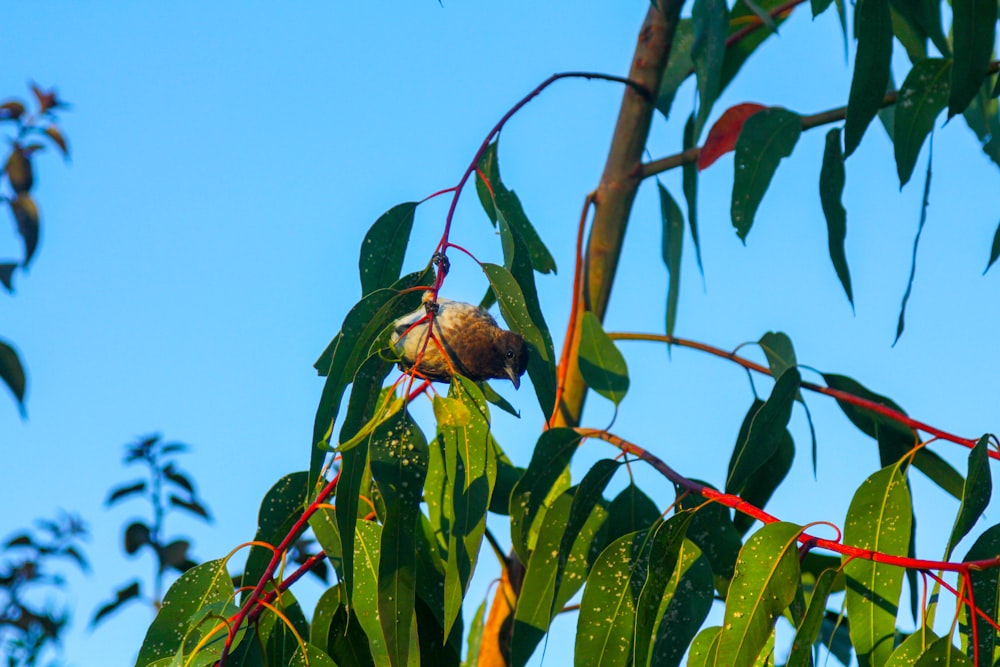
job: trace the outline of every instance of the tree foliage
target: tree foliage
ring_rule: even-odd
[[[942,112],[962,116],[990,158],[1000,166],[994,44],[997,4],[955,0],[947,32],[940,3],[860,0],[853,11],[854,75],[845,106],[813,115],[761,104],[741,104],[723,112],[709,128],[713,105],[754,51],[802,2],[695,0],[689,18],[681,18],[681,1],[659,0],[649,11],[628,77],[582,73],[555,74],[501,116],[454,186],[433,195],[453,198],[440,240],[424,269],[401,276],[418,203],[396,204],[374,223],[365,239],[359,264],[362,294],[315,365],[325,382],[303,471],[279,479],[260,504],[259,525],[237,592],[222,558],[191,567],[171,588],[143,643],[137,664],[522,665],[542,650],[555,617],[578,608],[573,660],[580,665],[678,665],[686,657],[688,665],[811,665],[818,659],[867,664],[993,664],[1000,655],[996,634],[999,533],[991,527],[959,561],[951,552],[982,515],[991,495],[990,459],[1000,458],[995,436],[958,436],[910,417],[899,405],[849,377],[825,372],[820,383],[807,380],[788,335],[770,331],[758,340],[766,365],[714,346],[674,337],[683,241],[688,229],[697,251],[697,178],[725,152],[735,152],[730,220],[740,239],[747,241],[772,179],[810,130],[828,126],[818,189],[828,228],[830,261],[849,301],[854,299],[844,242],[848,219],[841,197],[851,156],[879,116],[891,131],[901,187],[907,184]],[[514,410],[490,385],[457,376],[442,394],[409,374],[387,381],[393,368],[389,340],[395,320],[447,289],[449,256],[465,249],[451,242],[455,202],[472,182],[499,239],[504,265],[481,262],[486,298],[530,347],[529,378],[547,421],[524,468],[509,458],[492,430],[496,410]],[[501,179],[497,138],[508,119],[556,80],[581,77],[615,82],[624,88],[621,113],[602,181],[585,201],[578,232],[571,310],[560,355],[535,286],[535,273],[555,271],[554,257],[531,223],[516,193]],[[726,477],[710,485],[673,470],[655,443],[636,443],[579,421],[588,388],[617,406],[628,397],[630,356],[618,348],[627,339],[696,348],[775,379],[769,395],[754,399],[737,434]],[[787,476],[798,447],[787,427],[791,415],[815,392],[834,399],[857,430],[877,444],[881,463],[854,492],[838,538],[824,539],[763,509]],[[683,209],[662,183],[663,255],[670,281],[663,332],[627,334],[606,331],[603,325],[633,198],[642,182],[672,168],[684,168]],[[957,499],[956,520],[942,561],[916,558],[911,476],[922,474]],[[672,114],[677,87],[694,75],[698,97],[678,154],[642,162],[653,113]],[[904,637],[899,603],[905,587],[916,601],[918,571],[955,596],[964,622],[934,625],[935,601],[926,602],[919,631]],[[664,508],[632,481],[612,498],[607,485],[629,473],[621,458],[653,467],[677,492],[676,502]],[[325,559],[338,575],[309,618],[290,590],[297,579]],[[500,562],[500,581],[490,605],[467,612],[470,577],[486,562],[484,548]],[[617,450],[574,480],[569,468],[584,441],[601,440]],[[289,574],[279,566],[307,529],[323,548]],[[968,446],[968,469],[959,472],[933,451],[937,446]],[[901,45],[912,62],[899,91],[892,90],[892,52]],[[813,0],[811,12],[838,11],[846,36],[849,14],[843,0]],[[486,524],[490,513],[509,524],[509,551]],[[434,418],[424,423],[409,411],[413,401],[430,401]],[[705,623],[714,605],[722,615],[721,626]],[[931,174],[929,158],[924,178],[924,211]],[[934,571],[955,573],[957,589]],[[896,337],[904,332],[905,297]]]

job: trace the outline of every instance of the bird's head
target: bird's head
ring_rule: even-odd
[[[497,340],[497,347],[502,356],[502,368],[503,376],[511,380],[515,388],[519,389],[520,379],[527,367],[529,355],[528,347],[521,335],[510,331],[502,331]]]

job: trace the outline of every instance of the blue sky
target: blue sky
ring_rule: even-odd
[[[360,239],[379,214],[399,202],[418,200],[457,181],[488,129],[520,97],[553,72],[576,69],[626,74],[646,2],[512,3],[477,7],[428,3],[231,3],[112,4],[22,3],[6,7],[0,96],[25,96],[29,79],[53,86],[74,106],[62,120],[73,153],[68,166],[52,153],[39,157],[37,195],[42,212],[43,240],[29,275],[19,276],[16,296],[0,298],[1,335],[17,344],[30,371],[27,421],[0,400],[4,474],[0,536],[68,507],[90,521],[92,576],[69,578],[77,612],[66,655],[76,665],[130,664],[151,615],[132,607],[91,632],[84,629],[91,612],[121,583],[152,571],[151,560],[126,560],[118,543],[124,523],[146,513],[138,504],[103,510],[106,489],[135,475],[121,465],[122,445],[154,430],[194,447],[180,462],[193,474],[217,521],[210,527],[176,517],[167,531],[192,536],[198,558],[217,558],[253,535],[259,499],[280,475],[307,467],[312,420],[321,385],[311,366],[358,296],[357,257]],[[918,217],[926,147],[913,181],[900,194],[890,142],[876,124],[847,164],[848,254],[857,302],[853,315],[827,256],[818,180],[825,129],[805,133],[791,158],[780,167],[744,248],[728,222],[733,157],[726,157],[702,174],[700,197],[705,289],[686,245],[677,334],[729,348],[776,329],[790,334],[802,364],[855,377],[925,421],[972,438],[996,428],[1000,277],[982,274],[997,221],[997,174],[959,118],[936,132],[931,205],[903,338],[891,347]],[[544,308],[558,347],[568,311],[575,223],[583,200],[599,179],[622,91],[613,83],[566,81],[552,87],[515,117],[501,137],[500,167],[557,260],[559,276],[538,278]],[[633,383],[614,430],[657,453],[682,474],[721,484],[740,422],[753,397],[743,374],[733,365],[692,352],[625,343]],[[751,101],[812,113],[843,104],[851,80],[835,15],[812,20],[803,6],[748,64],[714,109]],[[841,524],[852,492],[878,465],[877,450],[822,396],[810,396],[819,442],[819,476],[812,478],[805,418],[799,410],[791,420],[799,452],[789,481],[768,508],[790,522],[828,520]],[[606,329],[662,332],[666,293],[656,189],[650,181],[639,191]],[[918,478],[915,484],[920,556],[938,558],[958,505]],[[526,465],[541,420],[529,391],[497,387],[522,410],[522,420],[496,415],[495,434],[516,463]],[[469,189],[461,201],[452,238],[487,261],[500,259],[500,243]],[[423,266],[440,235],[447,203],[438,200],[419,207],[408,266]],[[653,158],[677,152],[693,86],[682,88],[670,122],[656,117],[648,149]],[[444,296],[476,301],[487,285],[478,270],[457,256]],[[671,497],[666,483],[634,465],[638,477],[665,508]],[[591,396],[585,423],[603,427],[612,415],[610,404]],[[549,643],[546,664],[569,664],[565,632]],[[614,451],[594,442],[584,449],[573,471]],[[966,451],[941,442],[933,448],[964,471]],[[483,574],[470,595],[480,597],[495,571],[484,557]],[[3,248],[19,249],[13,230],[0,231]],[[663,179],[679,199],[679,173]],[[998,520],[991,506],[980,529]],[[898,54],[897,81],[907,64]]]

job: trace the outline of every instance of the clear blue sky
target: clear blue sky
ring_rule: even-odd
[[[404,3],[16,3],[5,8],[0,96],[26,95],[28,79],[55,86],[74,107],[62,117],[73,153],[69,166],[50,153],[37,161],[43,239],[30,275],[19,277],[16,297],[0,296],[0,335],[17,343],[30,372],[27,421],[0,395],[4,481],[0,488],[0,537],[66,507],[90,521],[92,576],[69,578],[76,614],[66,653],[72,665],[130,665],[151,616],[132,607],[90,633],[84,628],[91,613],[119,585],[152,569],[150,559],[126,560],[119,545],[123,524],[146,511],[137,504],[103,510],[107,489],[135,475],[121,466],[122,445],[152,430],[194,446],[183,460],[217,519],[211,528],[178,517],[167,531],[192,536],[199,559],[218,557],[253,536],[259,499],[279,475],[307,467],[313,414],[322,385],[311,365],[358,297],[357,256],[361,237],[381,211],[455,184],[486,132],[507,108],[549,74],[567,69],[626,74],[646,2],[504,3],[478,7],[429,1]],[[808,132],[778,172],[744,248],[728,222],[733,158],[725,157],[702,175],[700,201],[706,290],[687,244],[677,334],[729,348],[774,329],[790,334],[803,364],[853,376],[927,422],[972,437],[997,428],[1000,275],[982,276],[997,219],[997,174],[959,118],[936,132],[934,183],[905,335],[891,348],[917,222],[925,150],[912,183],[899,194],[890,143],[876,124],[847,164],[848,254],[857,299],[853,315],[828,259],[817,186],[824,130]],[[553,87],[510,122],[501,142],[501,168],[557,259],[559,276],[539,278],[543,305],[559,346],[567,312],[575,225],[584,196],[598,182],[622,91],[614,83],[569,81]],[[743,372],[725,362],[678,349],[672,358],[654,345],[625,344],[633,383],[614,428],[688,475],[721,485],[737,431],[752,396]],[[843,104],[851,78],[834,14],[810,21],[807,4],[762,48],[716,106],[714,117],[729,105],[750,100],[811,113]],[[875,445],[853,429],[829,399],[809,395],[819,439],[819,476],[812,478],[805,418],[798,410],[791,421],[799,452],[789,482],[768,508],[790,522],[842,521],[852,492],[879,465]],[[607,329],[662,332],[666,290],[655,187],[647,183],[636,202]],[[938,559],[958,505],[916,476],[919,555]],[[529,391],[497,387],[522,410],[522,420],[496,415],[496,435],[516,463],[526,465],[541,420]],[[451,237],[489,261],[500,258],[500,244],[468,191]],[[446,207],[442,200],[419,208],[409,265],[423,266],[439,237]],[[690,83],[679,94],[674,119],[655,119],[649,153],[656,158],[679,150],[681,124],[694,95]],[[457,256],[445,296],[475,301],[486,287],[480,273]],[[568,664],[570,618],[549,644],[546,664]],[[585,422],[603,427],[612,412],[600,397],[591,397]],[[669,485],[643,471],[637,473],[664,507],[671,501]],[[942,442],[933,447],[964,471],[966,451]],[[592,442],[574,470],[614,451]],[[497,573],[485,553],[474,599]],[[20,246],[6,227],[0,239],[8,255]],[[663,180],[679,198],[679,173]],[[980,528],[998,520],[992,506]]]

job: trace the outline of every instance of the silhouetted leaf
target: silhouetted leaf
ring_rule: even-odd
[[[852,80],[847,107],[845,126],[845,157],[853,153],[859,144],[866,129],[879,110],[889,82],[893,36],[888,0],[858,0],[855,16],[855,33],[858,43]]]
[[[993,49],[998,15],[997,3],[989,0],[953,0],[952,5],[953,19],[954,65],[951,75],[949,105],[949,118],[964,110],[976,94],[986,77]]]
[[[662,257],[668,271],[668,293],[666,313],[666,335],[673,336],[679,294],[681,258],[684,238],[684,221],[682,212],[676,202],[658,178],[657,183],[660,201],[662,232]]]
[[[735,76],[752,53],[775,32],[768,30],[759,29],[743,35],[740,39],[732,41],[726,49],[722,70],[722,80],[721,89],[725,89]],[[730,12],[729,21],[729,38],[746,27],[748,23],[756,18],[746,4],[737,1]],[[756,5],[773,16],[775,26],[780,26],[790,15],[794,7],[790,7],[784,0],[757,0]],[[783,6],[785,10],[775,13],[775,11]]]
[[[69,151],[67,142],[64,135],[58,127],[54,125],[50,125],[45,127],[43,131],[58,148],[67,160],[69,157]]]
[[[190,544],[187,540],[174,540],[158,551],[158,555],[160,562],[160,572],[170,568],[179,572],[183,572],[189,569],[186,565],[190,562],[187,556]]]
[[[23,195],[29,192],[33,185],[33,170],[30,158],[28,152],[19,145],[15,144],[5,166],[5,171],[11,187],[17,195]]]
[[[708,560],[716,577],[715,582],[721,593],[725,591],[734,572],[738,555],[742,545],[741,536],[734,526],[729,509],[721,504],[709,501],[701,495],[689,494],[680,500],[680,508],[694,510],[694,516],[687,532],[687,538],[697,545]]]
[[[22,417],[25,416],[24,396],[26,388],[26,379],[23,367],[16,351],[10,344],[0,340],[0,378],[10,389],[17,401]]]
[[[123,539],[123,545],[127,554],[132,555],[136,553],[141,547],[149,543],[151,532],[148,526],[141,522],[134,522],[127,526]]]
[[[1000,226],[999,224],[995,232],[990,254],[990,258],[986,268],[983,273],[986,273],[1000,256]]]
[[[850,624],[850,635],[861,664],[884,664],[892,650],[904,570],[898,566],[845,556],[843,569],[847,579],[846,606]],[[891,555],[906,556],[910,540],[912,508],[908,486],[898,467],[892,466],[882,469],[870,476],[857,490],[851,502],[844,525],[844,544]]]
[[[846,224],[846,211],[841,202],[845,181],[845,172],[841,147],[841,130],[837,128],[827,133],[819,187],[822,206],[827,225],[829,254],[838,277],[853,309],[854,305],[851,281],[845,252]]]
[[[210,515],[206,507],[196,501],[184,499],[170,493],[169,501],[172,506],[185,510],[191,513],[202,517],[210,522]]]
[[[697,167],[699,171],[707,168],[723,155],[735,149],[738,138],[747,119],[768,107],[754,103],[741,103],[727,109],[714,124],[710,130],[705,141],[698,154]]]
[[[105,604],[98,608],[90,622],[90,627],[93,628],[104,618],[129,601],[136,598],[140,595],[140,581],[134,581],[115,591],[115,599],[111,602]]]
[[[183,489],[194,495],[195,491],[193,484],[187,476],[175,469],[172,465],[169,465],[164,471],[164,475],[166,479]]]
[[[0,283],[6,288],[9,293],[13,293],[14,289],[13,284],[13,276],[14,270],[18,267],[18,263],[9,262],[4,263],[0,263]]]
[[[25,245],[24,257],[21,264],[24,268],[30,264],[37,247],[39,236],[39,212],[34,200],[27,194],[22,193],[10,201],[10,206],[16,221],[18,231]]]
[[[991,81],[988,77],[968,106],[963,110],[963,118],[970,129],[972,129],[978,139],[984,153],[994,164],[1000,167],[1000,116],[998,116],[998,103],[996,89],[991,91]],[[996,78],[1000,86],[1000,77]]]
[[[933,128],[934,121],[946,105],[949,88],[949,75],[952,65],[950,60],[942,58],[926,58],[915,63],[906,78],[899,92],[895,117],[894,150],[901,187],[909,181],[921,148],[927,136]]]
[[[698,178],[698,164],[687,162],[682,167],[682,185],[688,212],[688,222],[695,250],[698,268],[704,283],[704,271],[702,262],[700,241],[698,229],[697,200]],[[692,113],[685,124],[683,139],[683,147],[685,151],[696,147],[697,139],[694,135],[694,116]]]
[[[813,664],[811,659],[814,645],[817,641],[822,623],[826,610],[827,601],[834,583],[838,578],[843,579],[837,568],[824,570],[817,579],[813,588],[806,612],[802,620],[798,625],[789,655],[785,667],[809,667]]]
[[[378,289],[390,287],[399,278],[414,219],[417,202],[407,202],[393,207],[380,216],[367,232],[361,246],[359,269],[363,295],[367,295]]]
[[[693,22],[690,18],[685,18],[678,21],[671,46],[671,49],[655,100],[655,105],[665,118],[669,117],[670,110],[678,88],[693,73],[694,65],[691,56],[694,37]]]
[[[589,387],[614,403],[617,408],[626,393],[629,385],[628,370],[623,356],[604,331],[597,316],[589,311],[584,311],[581,321],[581,336],[579,346],[579,366],[582,377]]]
[[[759,112],[747,119],[736,143],[735,172],[731,210],[732,223],[740,238],[744,242],[753,222],[758,207],[782,158],[790,155],[801,133],[801,119],[796,113],[780,108],[771,108]],[[869,3],[880,0],[864,0]]]
[[[128,485],[124,485],[113,488],[105,502],[105,507],[110,507],[118,501],[129,496],[145,491],[146,487],[146,481],[139,481]]]
[[[910,271],[906,289],[902,301],[897,326],[896,334],[893,345],[898,341],[904,329],[906,307],[911,294],[915,274],[917,253],[921,236],[927,217],[927,212],[929,205],[929,196],[932,172],[933,145],[929,152],[918,228],[914,239]]]
[[[747,481],[740,495],[745,501],[758,508],[764,508],[777,488],[784,480],[790,470],[794,458],[795,450],[794,442],[787,428],[775,434],[776,447],[774,452]],[[746,513],[736,513],[733,524],[740,532],[745,533],[756,521]]]
[[[941,3],[936,0],[890,0],[891,9],[897,12],[919,32],[921,36],[929,37],[935,46],[944,57],[951,57],[951,48],[943,31],[941,16]]]

